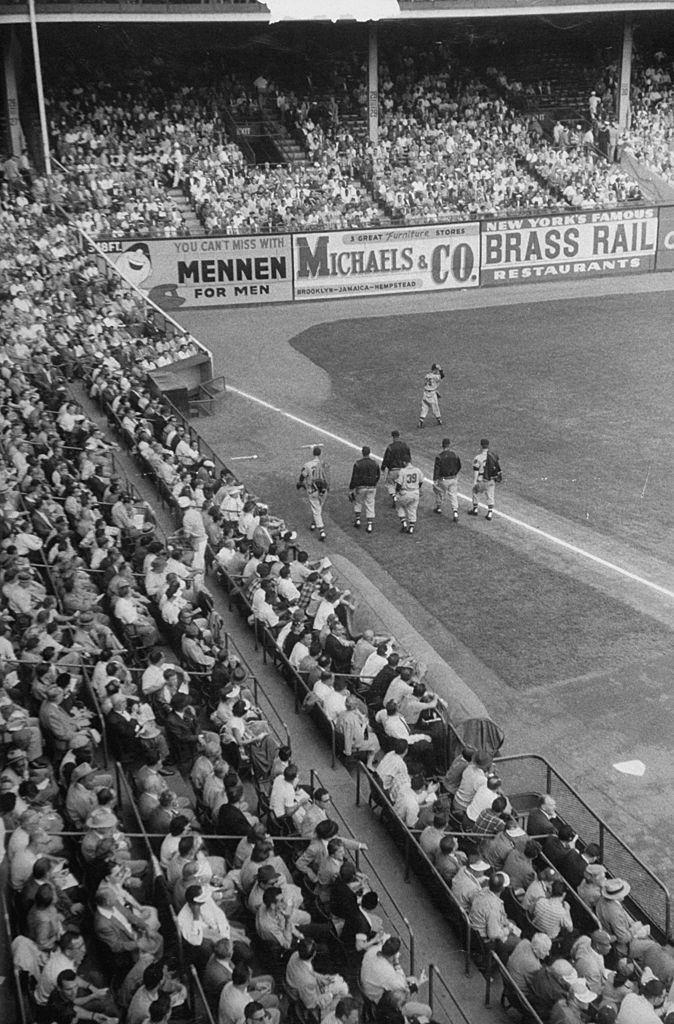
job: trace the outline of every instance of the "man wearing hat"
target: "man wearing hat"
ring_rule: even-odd
[[[572,951],[574,965],[580,977],[583,977],[588,985],[596,995],[602,995],[605,989],[608,997],[616,991],[613,985],[614,972],[607,969],[605,965],[605,957],[611,953],[612,945],[611,936],[602,929],[595,929],[590,936],[582,935],[574,944]]]
[[[67,815],[75,830],[82,830],[86,824],[86,820],[98,805],[95,788],[96,778],[95,769],[85,760],[74,768],[70,777],[70,783],[66,796],[65,807]]]
[[[80,709],[73,709],[68,713],[61,707],[64,697],[64,691],[60,686],[52,685],[47,690],[39,711],[39,721],[43,730],[51,735],[58,747],[64,750],[68,747],[77,733],[85,731],[94,743],[100,743],[100,734],[90,726],[90,719],[88,713]]]
[[[648,926],[636,921],[625,909],[623,902],[631,890],[629,883],[619,878],[611,878],[604,882],[602,893],[596,905],[596,914],[603,929],[613,937],[614,949],[618,956],[628,956],[632,940],[636,938],[646,938],[649,934]]]
[[[4,690],[0,690],[0,730],[4,728],[7,737],[14,745],[24,750],[31,765],[42,767],[43,750],[42,735],[37,718],[29,717],[25,709],[12,702]],[[6,697],[7,703],[3,703]]]
[[[558,1001],[565,998],[570,985],[578,980],[577,972],[570,962],[564,959],[558,959],[551,965],[543,965],[531,978],[529,984],[528,998],[532,1007],[542,1020],[547,1020],[552,1009]]]
[[[178,927],[184,941],[186,954],[198,967],[205,968],[217,940],[230,938],[231,930],[224,912],[218,908],[213,899],[207,896],[202,886],[194,884],[186,889],[186,903],[177,916]]]
[[[86,820],[85,826],[88,830],[83,837],[81,845],[82,858],[89,863],[93,862],[99,854],[99,847],[106,840],[112,840],[113,845],[109,853],[111,859],[126,866],[134,877],[132,881],[136,888],[139,883],[138,878],[148,870],[148,861],[141,859],[132,859],[130,853],[130,846],[126,837],[120,830],[118,819],[113,812],[106,807],[97,807]]]
[[[552,1008],[549,1018],[549,1024],[583,1024],[587,1019],[587,1012],[590,1004],[594,1002],[598,997],[587,985],[583,978],[578,978],[569,985],[564,998],[560,999]]]
[[[604,882],[606,881],[606,871],[603,865],[598,864],[589,864],[585,867],[583,879],[577,887],[577,891],[580,898],[591,910],[594,910],[598,901],[602,894]]]
[[[474,899],[487,883],[487,875],[490,870],[490,865],[476,852],[471,852],[468,857],[468,864],[461,866],[452,881],[452,892],[464,913],[468,914]]]
[[[301,892],[297,886],[289,884],[273,863],[266,863],[259,866],[254,884],[251,889],[247,901],[247,907],[251,913],[256,914],[263,901],[263,895],[266,890],[273,886],[283,889],[286,902],[289,906],[300,907],[303,901]],[[304,918],[302,923],[308,923],[310,919],[309,915],[302,911]]]

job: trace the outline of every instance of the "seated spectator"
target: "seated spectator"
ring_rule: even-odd
[[[230,937],[230,928],[225,914],[218,908],[213,899],[205,894],[201,885],[192,885],[187,888],[185,895],[186,901],[177,918],[179,930],[184,941],[187,955],[199,968],[204,969],[211,955],[216,942]]]
[[[552,941],[548,935],[541,933],[535,933],[530,939],[521,938],[511,953],[508,962],[508,971],[517,988],[527,997],[531,979],[540,969],[542,962],[546,960],[552,950]]]
[[[488,884],[487,874],[490,870],[489,864],[481,858],[480,854],[472,851],[468,856],[468,863],[461,866],[452,879],[451,886],[453,895],[464,913],[468,914],[475,896]]]
[[[418,980],[412,976],[406,976],[400,964],[400,940],[395,937],[386,940],[381,947],[373,947],[364,953],[360,971],[360,983],[363,993],[370,1002],[378,1004],[384,993],[398,990],[405,993],[406,999],[401,1008],[406,1019],[425,1015],[430,1020],[432,1016],[431,1008],[413,997],[423,979]]]
[[[539,798],[538,806],[531,811],[527,820],[527,834],[534,837],[543,837],[557,834],[560,823],[556,816],[556,802],[550,795],[544,795]]]
[[[290,956],[285,973],[285,982],[290,998],[300,1002],[308,1011],[317,1010],[322,1015],[331,1012],[336,1006],[340,998],[349,995],[348,985],[340,975],[327,975],[316,972],[313,962],[315,958],[317,949],[315,942],[311,939],[306,938],[301,940],[297,948]]]
[[[482,938],[494,944],[496,951],[503,962],[507,963],[510,954],[516,946],[521,934],[516,925],[508,919],[501,896],[510,881],[503,872],[496,872],[489,879],[488,887],[477,892],[470,903],[469,918],[470,924]]]
[[[570,984],[563,998],[556,1003],[551,1010],[549,1018],[550,1024],[565,1024],[570,1020],[583,1020],[582,1013],[587,1013],[589,1007],[597,997],[587,986],[584,979],[578,978]]]
[[[536,901],[533,909],[532,918],[532,923],[536,930],[545,933],[553,940],[557,939],[562,931],[573,932],[573,924],[569,907],[565,898],[566,894],[566,885],[559,879],[555,879],[552,883],[550,894]]]
[[[60,972],[56,980],[56,985],[50,994],[45,1006],[45,1013],[46,1019],[61,1024],[77,1019],[84,1019],[85,1012],[78,1000],[78,982],[76,972],[70,969],[65,969]],[[89,1011],[89,1019],[103,1024],[116,1024],[117,1017]]]
[[[541,853],[541,846],[536,840],[529,840],[522,851],[513,847],[504,862],[503,869],[510,877],[512,889],[516,893],[526,891],[530,885],[536,878],[534,863],[539,857]]]

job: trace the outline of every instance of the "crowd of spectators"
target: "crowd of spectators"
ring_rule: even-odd
[[[631,101],[631,121],[625,147],[640,161],[670,184],[674,186],[674,92],[672,88],[672,74],[674,70],[674,63],[663,50],[658,50],[648,60],[638,59],[636,63],[636,73],[633,77]]]
[[[165,1022],[186,998],[185,982],[164,958],[167,935],[149,889],[153,860],[125,835],[118,781],[102,764],[103,741],[133,783],[143,824],[158,840],[156,851],[187,959],[202,970],[207,996],[222,1024],[280,1018],[280,981],[306,1012],[346,1022],[356,1010],[357,981],[381,1024],[431,1015],[417,991],[424,979],[408,977],[400,965],[400,941],[377,913],[377,897],[349,853],[361,843],[343,835],[329,813],[330,793],[306,785],[289,749],[276,740],[222,640],[222,626],[203,578],[211,563],[235,586],[253,624],[304,685],[308,707],[317,707],[340,735],[345,757],[361,759],[374,770],[395,815],[415,831],[476,932],[520,973],[521,985],[542,1018],[557,1023],[601,995],[603,1020],[633,1021],[629,1014],[665,1000],[663,986],[674,983],[674,960],[623,907],[629,884],[606,875],[596,849],[582,846],[549,799],[529,815],[526,838],[485,752],[467,749],[444,773],[444,708],[425,683],[423,667],[404,657],[392,637],[354,628],[352,596],[340,589],[328,561],[293,556],[295,535],[225,470],[219,475],[175,417],[147,391],[145,376],[157,340],[133,296],[78,249],[75,234],[21,188],[3,198],[0,272],[2,287],[0,543],[3,767],[0,794],[13,916],[20,932],[12,947],[45,1022],[84,1019]],[[74,377],[81,377],[166,498],[180,511],[180,531],[170,543],[160,536],[150,508],[134,499],[114,461],[114,446],[67,393]],[[176,338],[163,355],[168,361],[189,350],[189,338]],[[95,936],[98,957],[89,957],[82,936]],[[114,976],[100,977],[105,959],[114,958]]]
[[[366,845],[339,833],[326,791],[308,785],[254,702],[240,664],[223,644],[222,622],[203,583],[208,558],[246,557],[256,613],[271,627],[272,600],[289,633],[325,617],[324,646],[337,628],[326,608],[336,606],[327,565],[313,569],[306,556],[291,563],[292,535],[225,472],[218,478],[173,416],[147,392],[144,372],[136,362],[140,308],[125,308],[121,282],[106,279],[76,247],[76,235],[22,195],[2,200],[1,319],[4,327],[1,360],[0,586],[2,650],[0,854],[8,860],[9,904],[17,933],[11,948],[23,976],[30,1013],[47,1024],[84,1020],[164,1024],[188,998],[153,873],[160,869],[186,960],[198,967],[210,1008],[221,1023],[280,1019],[280,986],[310,1014],[354,1023],[356,982],[362,960],[373,1003],[387,990],[414,984],[400,966],[401,943],[378,913],[378,897],[350,855]],[[83,378],[93,399],[101,404],[181,517],[180,531],[169,543],[158,530],[150,508],[133,496],[115,458],[115,445],[68,395],[72,380]],[[110,773],[103,761],[106,747],[135,792],[139,816],[156,841],[152,852],[126,835],[123,774]],[[330,671],[320,669],[325,689],[341,690]],[[427,1004],[411,999],[404,1006],[431,1015]],[[321,639],[317,629],[306,653]]]
[[[335,56],[331,91],[324,93],[310,84],[304,96],[262,76],[245,84],[234,73],[216,85],[193,87],[166,80],[165,70],[152,67],[138,72],[141,99],[134,98],[119,83],[93,75],[94,87],[74,86],[71,79],[52,88],[49,103],[50,129],[57,158],[67,173],[57,173],[53,184],[58,197],[72,209],[82,227],[95,234],[115,237],[188,234],[190,229],[168,191],[178,186],[186,193],[206,233],[226,234],[318,228],[335,229],[398,222],[440,221],[500,213],[624,204],[642,198],[637,185],[611,163],[617,141],[595,137],[589,146],[586,133],[560,124],[550,139],[545,138],[540,119],[514,106],[511,87],[492,66],[479,74],[466,68],[441,48],[430,53],[409,47],[380,65],[380,125],[378,141],[369,142],[362,116],[367,99],[363,66]],[[270,110],[301,143],[308,156],[292,164],[252,164],[225,128],[242,119],[258,119]],[[653,144],[664,159],[666,129]],[[361,119],[346,116],[356,110]]]

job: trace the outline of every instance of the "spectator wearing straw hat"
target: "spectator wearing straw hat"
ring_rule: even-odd
[[[624,901],[631,891],[631,885],[624,880],[619,878],[606,879],[603,886],[602,893],[596,905],[596,913],[601,925],[612,937],[615,952],[620,956],[628,955],[631,941],[636,938],[646,938],[649,934],[649,927],[636,921],[624,907]]]

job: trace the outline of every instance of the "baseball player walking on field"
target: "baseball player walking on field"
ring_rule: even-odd
[[[458,488],[457,477],[461,467],[460,457],[450,448],[450,438],[444,438],[442,442],[442,449],[435,459],[433,475],[433,491],[436,501],[435,513],[441,514],[444,500],[448,496],[451,505],[453,522],[458,522],[459,515],[458,510]]]
[[[376,487],[381,475],[379,467],[375,460],[371,458],[371,449],[367,446],[363,446],[361,450],[363,457],[354,463],[349,488],[350,494],[352,495],[354,515],[354,526],[358,529],[361,525],[361,513],[364,506],[366,519],[366,533],[372,533],[375,516],[375,499]]]
[[[311,459],[302,467],[297,485],[298,490],[304,489],[307,495],[312,516],[311,531],[319,530],[319,540],[324,541],[326,536],[322,513],[330,488],[327,464],[322,456],[322,449],[318,445],[313,447]]]
[[[473,471],[472,506],[467,515],[478,516],[478,494],[485,494],[487,501],[487,510],[486,517],[487,521],[492,521],[495,496],[495,485],[503,480],[499,459],[496,453],[489,450],[489,440],[484,438],[480,440],[481,449],[473,460]]]
[[[410,534],[414,533],[417,520],[417,514],[420,498],[420,492],[424,479],[422,472],[408,460],[405,465],[399,472],[396,488],[397,496],[397,513],[401,523],[401,531]]]
[[[386,488],[389,495],[393,498],[395,504],[396,486],[399,473],[405,463],[411,460],[410,448],[406,442],[401,440],[399,430],[391,431],[392,441],[386,448],[382,461],[381,470],[386,473]]]
[[[445,376],[442,368],[438,363],[433,363],[431,369],[425,376],[421,407],[418,424],[418,428],[423,428],[425,420],[429,411],[434,415],[439,426],[442,422],[438,400],[439,398],[438,389],[440,382]]]

